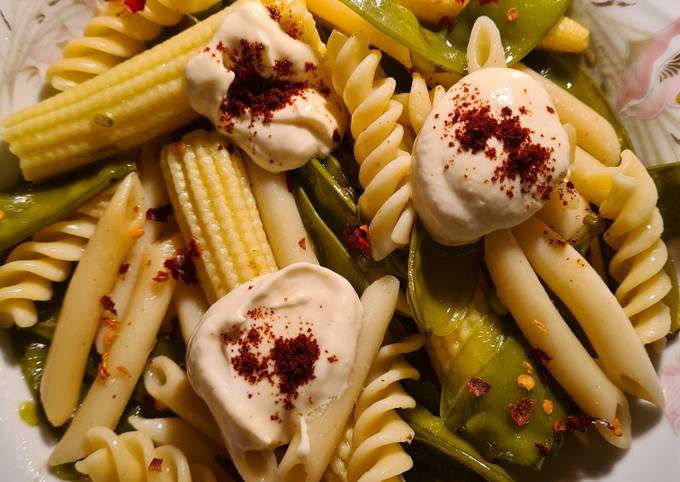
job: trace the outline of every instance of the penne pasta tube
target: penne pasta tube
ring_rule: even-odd
[[[576,130],[578,145],[587,151],[606,165],[611,166],[618,164],[621,150],[616,132],[609,122],[587,105],[556,84],[524,65],[519,63],[515,68],[529,75],[541,84],[553,99],[562,123],[570,123]]]
[[[144,232],[133,246],[124,264],[124,273],[120,274],[109,296],[115,303],[117,315],[121,319],[125,317],[145,252],[150,244],[158,240],[164,224],[146,218],[143,228]],[[144,193],[144,203],[140,205],[141,211],[146,214],[148,209],[164,205],[169,202],[162,178],[158,173],[159,145],[153,141],[143,146],[138,168],[138,173]],[[100,354],[106,351],[110,345],[111,327],[105,323],[101,321],[96,339],[96,348]]]
[[[528,261],[517,241],[509,230],[500,230],[485,236],[485,260],[500,299],[509,310],[530,345],[545,352],[551,359],[545,365],[561,386],[584,413],[614,423],[615,418],[619,420],[622,435],[617,437],[610,429],[598,427],[603,437],[612,444],[620,448],[628,448],[631,438],[631,419],[627,400],[623,393],[610,381],[573,333],[554,305]]]
[[[193,332],[200,322],[208,308],[208,304],[203,293],[199,287],[195,285],[187,285],[182,283],[177,286],[173,300],[174,305],[183,339],[187,345]]]
[[[579,322],[599,356],[600,363],[608,377],[623,391],[649,401],[660,407],[664,406],[664,398],[653,366],[648,355],[623,309],[600,276],[576,250],[537,218],[532,218],[511,230],[536,273],[565,304]]]
[[[332,402],[320,413],[309,417],[306,421],[308,429],[308,440],[303,441],[299,430],[294,436],[278,468],[277,480],[284,482],[315,482],[320,479],[336,448],[372,365],[380,348],[385,332],[395,311],[399,289],[399,281],[391,276],[385,276],[372,283],[364,292],[361,299],[364,312],[362,329],[354,367],[348,387],[341,397]],[[300,456],[306,451],[306,455]]]
[[[471,73],[483,68],[500,67],[506,67],[505,54],[501,40],[500,33],[493,20],[485,16],[481,16],[475,22],[472,28],[467,48],[468,70]]]
[[[319,263],[312,247],[312,243],[304,227],[293,195],[288,188],[285,173],[271,173],[261,168],[251,161],[246,159],[245,164],[264,227],[277,264],[280,269],[297,262]]]
[[[113,429],[118,422],[146,365],[147,359],[155,343],[157,334],[171,300],[175,285],[175,280],[170,278],[162,282],[154,281],[156,274],[164,268],[164,261],[174,256],[181,244],[177,236],[151,245],[145,254],[142,268],[139,273],[127,315],[120,323],[120,332],[107,357],[103,358],[98,371],[98,376],[91,386],[85,399],[76,413],[68,429],[48,459],[49,465],[57,465],[77,460],[87,455],[86,434],[90,428],[102,426]]]
[[[140,208],[144,201],[142,187],[136,173],[131,173],[122,181],[98,223],[94,233],[87,245],[67,289],[47,357],[41,384],[40,395],[47,417],[52,425],[59,426],[68,420],[77,405],[90,348],[94,340],[102,311],[103,297],[108,295],[113,287],[121,264],[137,239],[143,222],[143,213]]]
[[[147,391],[152,397],[167,407],[180,417],[188,422],[215,441],[220,444],[222,439],[217,425],[205,402],[194,392],[189,382],[186,372],[167,356],[158,356],[151,360],[144,375],[144,384]]]

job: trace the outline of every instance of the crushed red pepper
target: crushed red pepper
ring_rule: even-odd
[[[144,10],[146,4],[146,0],[124,0],[123,4],[127,12],[131,13],[135,13]]]
[[[526,425],[530,422],[531,414],[535,406],[536,402],[534,399],[524,397],[520,397],[516,402],[512,403],[508,406],[509,413],[513,421],[517,426],[521,427]]]
[[[292,410],[300,388],[315,379],[315,366],[322,352],[310,328],[293,337],[278,336],[274,334],[270,324],[266,321],[243,331],[237,328],[221,334],[222,342],[226,345],[236,345],[238,349],[237,354],[231,357],[230,361],[236,372],[250,384],[255,384],[267,379],[271,385],[276,386],[281,397],[280,401],[286,410]],[[255,321],[273,320],[276,312],[271,308],[257,307],[247,311],[246,315]],[[261,343],[266,336],[271,344],[269,351],[265,353],[260,352]],[[337,356],[331,354],[328,358],[329,363],[337,362]]]
[[[500,118],[494,115],[489,104],[479,100],[479,90],[463,84],[463,94],[455,95],[456,106],[444,123],[445,129],[455,127],[454,134],[459,143],[458,152],[468,151],[474,153],[483,152],[488,159],[498,161],[496,149],[486,145],[492,137],[499,141],[505,154],[489,181],[499,185],[509,198],[515,197],[515,186],[510,182],[519,179],[521,194],[529,194],[538,199],[547,200],[552,190],[552,182],[555,169],[552,159],[553,149],[533,142],[530,136],[534,132],[523,126],[519,116],[514,114],[511,108],[506,106],[501,109]],[[520,114],[528,112],[526,106],[519,106]],[[453,148],[454,142],[448,143]]]
[[[550,449],[546,446],[542,444],[538,443],[535,443],[535,445],[542,455],[546,457],[550,455]]]
[[[115,304],[111,297],[107,295],[103,295],[100,299],[100,302],[104,309],[104,310],[108,311],[114,315],[117,315],[117,311],[115,307]]]
[[[258,42],[249,42],[245,39],[241,39],[237,48],[229,52],[228,57],[231,64],[229,68],[234,72],[235,77],[220,107],[222,124],[228,132],[233,128],[235,119],[247,113],[253,118],[261,119],[263,123],[268,124],[273,118],[273,113],[291,104],[294,98],[301,95],[308,86],[306,82],[295,81],[283,78],[282,74],[271,77],[263,77],[261,73],[263,66],[262,55],[266,46]],[[291,63],[286,59],[278,59],[279,70],[286,71],[289,75]]]
[[[368,224],[363,224],[358,226],[345,228],[344,235],[345,241],[349,248],[359,251],[361,255],[367,258],[371,256],[371,248],[368,233]]]
[[[149,471],[160,472],[161,472],[162,468],[162,464],[163,460],[159,458],[154,457],[149,464],[148,469]]]
[[[180,280],[188,285],[193,285],[198,284],[197,270],[190,254],[181,248],[175,255],[175,256],[164,261],[164,267],[168,269],[173,278],[178,281]]]
[[[467,385],[467,389],[469,393],[476,397],[480,397],[486,394],[491,389],[491,385],[487,382],[480,378],[476,377],[473,377],[468,380]]]
[[[129,263],[124,263],[126,264],[122,264],[119,266],[118,273],[122,275],[126,274],[129,269],[130,265]]]
[[[172,205],[168,203],[169,204],[162,205],[155,208],[149,208],[146,212],[146,219],[151,221],[158,222],[167,222],[169,217],[173,210]]]
[[[159,283],[168,281],[170,277],[170,273],[166,271],[161,271],[159,270],[156,275],[156,276],[152,278],[152,280]]]

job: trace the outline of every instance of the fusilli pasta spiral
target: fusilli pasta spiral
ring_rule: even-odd
[[[609,265],[610,274],[619,284],[615,294],[644,343],[651,343],[665,336],[669,332],[671,320],[670,310],[662,301],[671,288],[671,280],[663,270],[668,258],[668,251],[661,237],[663,230],[663,221],[656,205],[658,196],[655,185],[641,161],[630,151],[623,151],[620,165],[615,167],[605,167],[583,150],[577,149],[575,162],[572,171],[572,180],[577,189],[590,201],[599,206],[600,215],[614,221],[605,234],[605,240],[616,252]]]
[[[359,207],[363,216],[371,220],[369,234],[373,259],[382,259],[397,248],[408,244],[415,215],[411,202],[411,187],[409,183],[410,157],[408,141],[404,140],[405,130],[401,122],[405,108],[400,101],[393,99],[397,82],[392,78],[382,76],[378,69],[382,52],[370,49],[365,34],[361,31],[349,38],[334,30],[329,39],[326,59],[332,72],[333,89],[342,97],[351,115],[351,131],[354,141],[354,155],[360,166],[359,181],[365,190],[359,200]],[[414,80],[414,87],[407,103],[406,117],[410,118],[409,124],[417,131],[432,107],[426,84],[419,75]]]
[[[399,382],[405,379],[416,379],[420,375],[402,356],[417,350],[423,346],[424,338],[420,335],[413,335],[399,342],[383,346],[380,350],[373,365],[365,386],[355,406],[353,419],[346,432],[326,473],[326,481],[375,482],[401,480],[400,475],[411,468],[412,460],[404,451],[400,444],[410,442],[413,438],[414,432],[399,416],[395,409],[413,408],[415,404],[413,398],[404,391]]]
[[[145,481],[174,482],[212,482],[217,480],[209,468],[199,463],[190,463],[182,451],[173,446],[167,445],[155,447],[150,437],[138,431],[124,433],[120,435],[105,427],[94,427],[87,432],[87,439],[92,451],[87,457],[76,463],[76,470],[89,476],[93,482],[141,482]]]
[[[31,240],[20,244],[11,251],[4,264],[0,265],[0,327],[6,328],[14,324],[20,327],[33,326],[38,320],[38,312],[33,302],[51,300],[53,293],[52,284],[66,280],[70,274],[72,265],[80,259],[86,244],[94,232],[98,219],[111,196],[111,190],[87,203],[66,219],[53,224],[35,234]]]
[[[146,0],[143,10],[134,13],[128,12],[122,0],[106,1],[100,5],[100,13],[86,25],[83,36],[67,43],[63,50],[63,59],[51,66],[47,73],[48,78],[54,88],[61,91],[68,89],[111,68],[122,61],[131,57],[144,50],[146,42],[157,37],[163,28],[179,23],[183,15],[203,10],[214,4],[217,0]]]

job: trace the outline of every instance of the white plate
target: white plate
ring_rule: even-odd
[[[618,107],[640,155],[650,165],[680,159],[680,3],[676,0],[579,0],[574,2],[574,13],[592,29],[592,42],[600,77],[612,102]],[[667,402],[664,413],[640,402],[632,402],[634,438],[631,449],[625,452],[609,447],[596,437],[585,439],[585,443],[572,436],[566,448],[537,475],[527,474],[522,480],[646,482],[680,480],[680,343],[674,342],[664,352],[658,367]],[[79,32],[95,6],[95,0],[0,0],[0,118],[12,111],[33,103],[39,95],[46,66],[60,57],[60,45]],[[7,337],[0,333],[0,481],[14,482],[59,480],[48,474],[45,463],[52,441],[47,432],[27,425],[19,418],[18,407],[31,396],[12,355]],[[17,177],[16,165],[0,165],[0,187],[12,183]],[[676,258],[680,260],[680,243],[674,243]]]

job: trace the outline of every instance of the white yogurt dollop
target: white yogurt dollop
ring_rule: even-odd
[[[185,71],[188,100],[194,110],[210,119],[215,128],[239,146],[261,167],[272,172],[281,172],[302,166],[313,157],[327,155],[340,140],[345,129],[345,115],[341,100],[333,94],[322,79],[320,59],[312,47],[285,32],[262,3],[256,0],[242,3],[225,17],[210,44],[188,61]],[[267,115],[261,111],[270,109]]]
[[[507,68],[485,68],[472,73],[453,86],[434,107],[424,124],[416,141],[412,158],[412,181],[415,209],[430,235],[441,244],[458,245],[470,243],[493,231],[518,225],[536,213],[546,202],[552,189],[566,175],[569,165],[569,142],[567,134],[559,120],[552,100],[543,87],[524,73]]]
[[[309,263],[297,263],[275,273],[261,276],[236,288],[211,306],[190,341],[187,353],[187,366],[189,379],[197,394],[206,401],[229,447],[243,451],[270,449],[289,443],[297,429],[305,439],[306,433],[305,416],[322,409],[331,401],[341,395],[348,385],[355,358],[363,311],[359,297],[347,280],[330,270]]]

